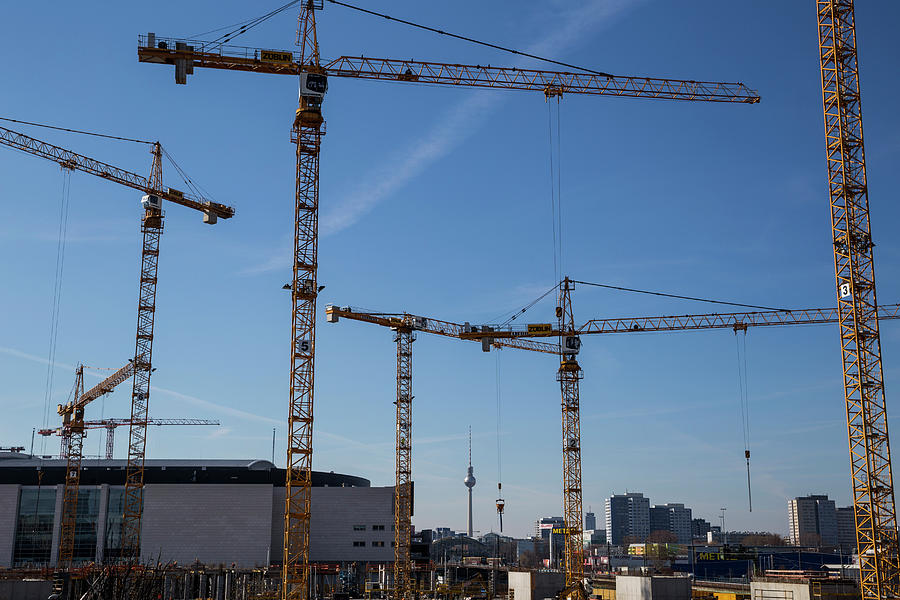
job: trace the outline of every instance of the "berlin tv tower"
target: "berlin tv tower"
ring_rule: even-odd
[[[476,480],[473,474],[473,468],[471,458],[471,425],[469,428],[469,463],[466,476],[464,480],[464,484],[468,490],[468,509],[467,532],[468,537],[473,537],[473,522],[472,499],[472,488],[476,485]]]

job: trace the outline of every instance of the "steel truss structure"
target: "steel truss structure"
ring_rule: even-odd
[[[395,548],[393,598],[400,599],[413,597],[415,593],[412,577],[410,554],[412,504],[412,399],[412,344],[417,337],[409,322],[396,329],[395,337],[397,346],[396,443],[395,469],[396,473],[395,493],[394,538]]]
[[[291,136],[296,148],[296,176],[293,251],[291,361],[286,481],[284,541],[282,575],[282,599],[309,598],[309,544],[312,466],[312,443],[314,396],[315,316],[317,295],[319,179],[319,159],[322,137],[325,133],[320,99],[301,96]],[[298,33],[302,62],[308,72],[319,71],[319,50],[316,36],[315,13],[311,6],[304,6],[299,16]]]
[[[860,571],[861,594],[863,599],[896,598],[900,592],[900,559],[898,555],[898,534],[882,369],[872,238],[870,226],[856,38],[854,4],[852,0],[817,0],[817,14],[827,166],[833,237],[834,259],[851,471]]]

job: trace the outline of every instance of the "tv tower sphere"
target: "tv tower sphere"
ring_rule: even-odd
[[[467,475],[464,480],[464,485],[468,488],[473,488],[476,484],[476,480],[473,474],[473,467],[470,465],[467,470]]]

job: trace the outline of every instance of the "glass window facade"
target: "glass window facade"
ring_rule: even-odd
[[[122,551],[121,546],[125,491],[123,487],[110,487],[107,511],[106,524],[106,532],[104,548],[104,561],[113,561],[121,557]]]
[[[97,542],[97,525],[98,521],[101,489],[96,488],[80,489],[77,504],[75,534],[73,554],[73,561],[95,561]]]
[[[14,546],[13,565],[17,566],[48,564],[50,560],[56,499],[56,487],[47,487],[21,488],[20,493]]]

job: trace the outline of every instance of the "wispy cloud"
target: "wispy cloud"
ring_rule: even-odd
[[[325,236],[337,233],[353,225],[409,182],[469,138],[487,116],[504,102],[507,96],[494,90],[472,91],[468,97],[445,113],[432,128],[403,151],[390,156],[383,162],[376,165],[343,199],[336,202],[333,208],[321,216],[319,234]],[[635,7],[639,2],[624,0],[608,0],[603,2],[591,2],[572,10],[563,10],[562,23],[541,40],[527,48],[527,52],[540,55],[547,54],[558,57],[602,26],[608,25],[626,9]],[[252,274],[287,268],[291,265],[290,251],[284,252],[279,248],[277,252],[257,265],[249,267],[241,273]],[[514,66],[521,66],[523,61],[517,61]]]
[[[269,255],[263,257],[261,261],[257,262],[238,271],[238,275],[254,275],[279,270],[283,270],[288,273],[291,268],[292,244],[292,237],[286,234],[277,244],[275,249],[270,251]]]
[[[377,205],[471,136],[476,127],[489,113],[505,101],[506,95],[490,91],[477,91],[449,111],[429,132],[407,149],[403,156],[390,161],[390,166],[379,165],[359,184],[351,195],[336,204],[335,208],[323,216],[321,231],[323,235],[336,233],[354,224]],[[549,53],[558,56],[579,42],[590,32],[595,31],[598,26],[610,21],[626,8],[636,3],[621,1],[593,2],[568,13],[561,24],[543,39],[528,48],[527,52],[538,55]]]
[[[630,420],[643,417],[676,414],[688,412],[694,412],[719,406],[717,403],[696,403],[694,404],[680,404],[663,408],[642,408],[586,414],[581,417],[583,421],[599,419],[607,420],[626,419]]]
[[[151,390],[165,394],[198,406],[202,406],[223,414],[227,414],[233,416],[243,419],[248,419],[277,425],[282,424],[282,420],[277,419],[226,406],[197,397],[172,390],[155,386],[151,386]]]
[[[223,414],[228,414],[243,419],[247,419],[274,424],[282,424],[282,420],[271,418],[212,402],[195,396],[156,386],[151,386],[152,391],[161,393],[198,406],[202,406]],[[13,348],[0,346],[0,352],[15,357],[44,365],[49,363],[48,359]],[[54,368],[71,372],[75,369],[74,365],[55,361]],[[102,379],[108,375],[89,371],[85,371],[88,376],[98,379]]]

